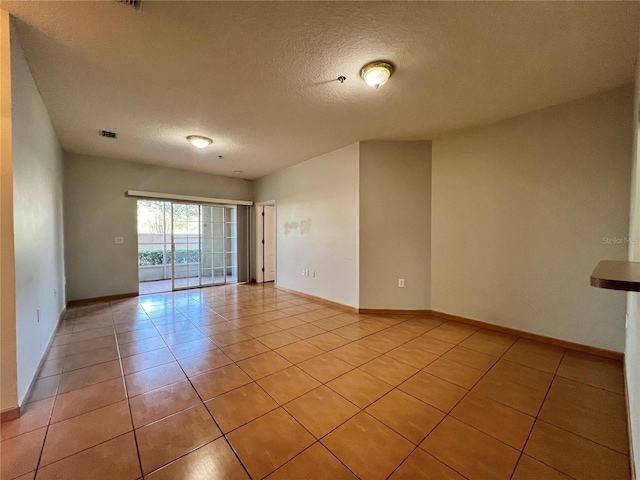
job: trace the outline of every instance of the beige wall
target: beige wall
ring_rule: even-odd
[[[628,216],[632,109],[632,87],[622,88],[517,117],[494,125],[457,134],[433,141],[432,280],[432,309],[588,345],[619,351],[624,349],[625,294],[589,287],[589,275],[600,259],[625,259],[627,244],[606,244],[602,238],[625,238],[628,233]]]
[[[411,142],[360,142],[359,164],[360,204],[359,216],[360,228],[360,279],[359,308],[417,310],[430,308],[431,204],[431,142],[415,141]],[[397,281],[401,278],[405,280],[405,288],[399,288]]]
[[[134,163],[112,159],[70,154],[65,154],[64,173],[64,199],[67,293],[68,300],[83,299],[134,292],[138,291],[137,246],[137,199],[125,197],[125,190],[135,190],[250,201],[252,197],[252,182],[233,178],[210,175],[189,171]],[[114,239],[117,235],[124,237],[124,244],[115,244]]]
[[[349,146],[291,167],[258,180],[255,185],[255,202],[276,200],[277,240],[277,264],[276,281],[277,285],[354,307],[358,305],[358,256],[358,205],[358,143]],[[316,271],[316,277],[302,275],[303,270]],[[300,222],[307,222],[310,228],[301,230]]]
[[[628,324],[626,332],[625,368],[630,416],[629,420],[632,434],[632,451],[636,472],[640,472],[640,349],[640,292],[628,292],[627,297],[627,306]],[[634,140],[632,156],[633,167],[631,181],[630,225],[629,238],[638,240],[629,244],[629,254],[628,259],[632,261],[640,261],[640,50],[636,68],[636,74],[633,131]]]
[[[0,9],[0,111],[1,115],[0,136],[0,412],[18,406],[17,381],[15,282],[13,224],[13,188],[12,155],[11,56],[11,38],[9,13]]]
[[[18,372],[18,402],[21,404],[36,373],[39,363],[56,328],[65,303],[64,288],[64,256],[62,202],[62,152],[44,104],[39,94],[22,51],[12,32],[11,51],[13,177],[16,313],[17,362]]]

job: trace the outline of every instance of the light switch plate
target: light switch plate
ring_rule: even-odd
[[[124,242],[124,237],[115,237],[115,243],[118,244],[123,244]]]

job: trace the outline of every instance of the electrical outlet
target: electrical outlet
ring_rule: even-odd
[[[403,279],[399,279],[398,282],[398,287],[399,287],[403,288],[405,285],[405,280]]]
[[[312,270],[311,273],[311,277],[315,277],[316,275],[316,274],[315,270]]]
[[[115,237],[115,243],[118,244],[123,244],[124,242],[124,237]]]
[[[302,270],[302,276],[305,276],[305,270]]]

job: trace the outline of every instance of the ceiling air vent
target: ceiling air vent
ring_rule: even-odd
[[[141,11],[142,4],[142,0],[114,0],[118,3],[124,4],[129,6],[132,7],[138,11]]]
[[[100,136],[116,139],[117,138],[117,134],[113,132],[101,130],[99,132]]]

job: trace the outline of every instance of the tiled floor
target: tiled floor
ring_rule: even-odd
[[[1,479],[43,479],[211,479],[464,479],[629,479],[629,460],[621,363],[431,317],[356,315],[265,286],[235,285],[136,298],[68,310],[21,418],[1,425]]]
[[[175,288],[179,289],[182,288],[197,287],[200,282],[203,285],[222,284],[226,283],[230,284],[238,282],[236,276],[218,277],[204,277],[200,278],[196,277],[180,278],[176,279],[175,284]],[[172,282],[171,278],[166,280],[160,280],[140,282],[139,285],[139,294],[142,295],[170,292],[173,288]]]

